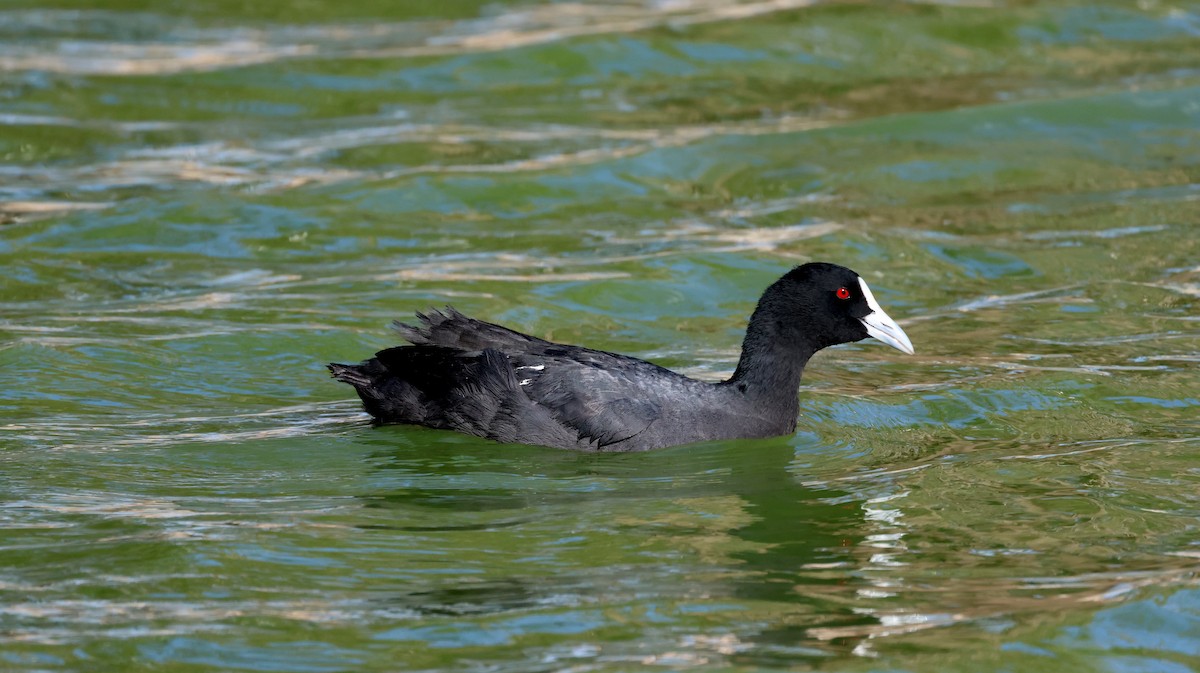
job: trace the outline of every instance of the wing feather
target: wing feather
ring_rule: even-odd
[[[546,444],[577,443],[579,448],[601,449],[627,440],[645,431],[663,413],[660,397],[638,379],[682,378],[676,373],[643,360],[608,352],[550,342],[466,316],[449,307],[417,315],[419,325],[395,323],[394,327],[411,345],[380,350],[375,359],[389,374],[414,388],[425,413],[421,423],[505,441],[530,441],[530,437],[544,438]]]

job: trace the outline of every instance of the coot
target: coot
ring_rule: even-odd
[[[356,388],[366,411],[381,423],[406,423],[461,432],[498,441],[593,451],[640,451],[707,440],[768,437],[793,433],[798,415],[798,389],[804,367],[813,354],[824,347],[873,337],[906,353],[914,352],[907,334],[881,309],[861,276],[844,267],[824,262],[797,266],[766,289],[750,319],[736,371],[727,381],[711,383],[695,380],[646,361],[624,355],[550,342],[466,316],[451,308],[418,315],[421,325],[394,324],[395,328],[411,345],[390,348],[357,365],[329,364],[333,377]]]

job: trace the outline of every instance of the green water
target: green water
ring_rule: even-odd
[[[691,0],[633,3],[9,0],[0,12],[0,671],[358,671],[589,672],[699,670],[1200,672],[1200,5],[1194,2],[844,2]],[[763,286],[793,264],[812,259],[840,262],[861,272],[918,349],[913,358],[868,341],[819,353],[805,374],[798,433],[788,438],[682,447],[637,455],[585,455],[402,427],[370,428],[348,388],[328,379],[324,362],[357,360],[393,343],[388,322],[443,303],[548,338],[634,354],[710,380],[733,369],[744,321]]]

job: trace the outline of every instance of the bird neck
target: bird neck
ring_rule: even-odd
[[[804,368],[817,349],[806,342],[795,328],[795,317],[785,320],[776,318],[760,304],[749,322],[737,368],[726,384],[734,387],[749,398],[769,406],[798,410],[797,394]]]

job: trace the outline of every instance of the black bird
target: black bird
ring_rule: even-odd
[[[452,308],[417,315],[422,325],[393,324],[410,345],[390,348],[357,365],[329,364],[333,377],[356,388],[367,412],[379,423],[406,423],[461,432],[498,441],[593,451],[638,451],[708,440],[769,437],[793,433],[797,423],[799,386],[804,366],[816,351],[836,344],[859,341],[871,336],[906,353],[914,352],[906,333],[881,309],[861,276],[846,268],[822,262],[797,266],[766,289],[750,319],[737,369],[728,381],[711,383],[695,380],[646,361],[624,355],[550,342],[465,316]]]

